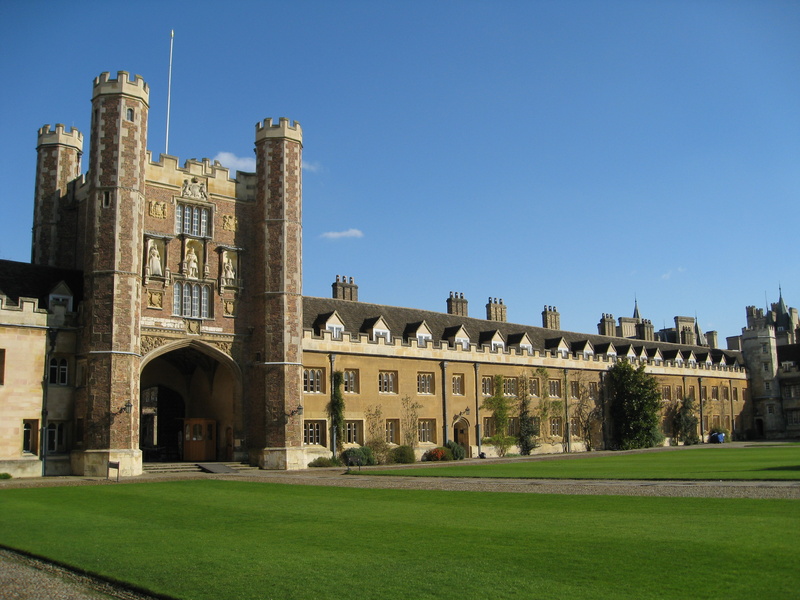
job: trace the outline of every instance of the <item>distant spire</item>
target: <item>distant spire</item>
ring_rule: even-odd
[[[633,318],[637,319],[641,319],[638,306],[638,300],[635,295],[635,306],[633,314]]]

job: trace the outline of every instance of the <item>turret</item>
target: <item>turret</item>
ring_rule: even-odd
[[[266,468],[303,468],[302,433],[302,404],[303,395],[302,346],[302,128],[282,117],[276,124],[270,118],[256,125],[256,184],[254,225],[256,236],[253,309],[254,323],[259,323],[252,336],[254,363],[250,385],[252,415],[248,437],[251,464]]]
[[[122,474],[135,475],[141,473],[141,452],[139,448],[139,428],[140,334],[143,257],[141,250],[144,235],[145,175],[149,88],[142,78],[120,71],[114,80],[105,72],[94,80],[92,103],[91,149],[87,179],[88,189],[83,227],[86,246],[83,264],[85,283],[84,303],[85,321],[83,344],[86,360],[87,384],[76,397],[76,417],[94,423],[109,423],[108,428],[94,428],[87,430],[83,448],[94,452],[85,456],[83,473],[87,475],[105,474],[105,461],[119,461]]]
[[[48,124],[38,130],[36,183],[35,188],[32,261],[35,264],[72,268],[77,266],[68,259],[74,256],[74,248],[70,248],[69,256],[65,256],[65,249],[59,235],[69,231],[74,231],[74,224],[63,222],[63,207],[69,202],[72,189],[71,184],[80,174],[83,145],[83,135],[75,127],[67,131],[63,124],[56,124],[53,130]]]

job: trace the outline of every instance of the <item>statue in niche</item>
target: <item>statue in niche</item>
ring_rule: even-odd
[[[194,177],[190,180],[184,180],[181,193],[181,196],[184,197],[196,199],[207,200],[207,193],[205,183],[200,183],[197,177]]]
[[[150,248],[148,256],[149,275],[152,276],[162,277],[163,273],[160,254],[157,247],[156,243],[151,241],[150,244]]]
[[[186,257],[187,273],[189,277],[198,278],[198,259],[194,249],[190,246],[188,249]]]
[[[225,284],[230,285],[234,285],[236,275],[231,258],[225,252],[223,259],[223,279]]]

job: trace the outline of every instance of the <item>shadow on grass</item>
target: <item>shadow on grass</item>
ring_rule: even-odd
[[[759,471],[800,471],[800,465],[796,465],[794,466],[786,466],[770,467],[756,470]]]

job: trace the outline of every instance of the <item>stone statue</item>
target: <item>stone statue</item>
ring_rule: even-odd
[[[156,244],[151,242],[148,259],[149,273],[150,276],[156,276],[160,277],[163,276],[163,272],[161,262],[161,258]]]
[[[232,285],[235,279],[235,271],[233,267],[232,261],[227,255],[224,259],[223,268],[223,277],[228,285]]]
[[[207,192],[205,183],[200,183],[197,177],[194,177],[190,180],[184,180],[181,192],[181,196],[184,197],[196,199],[207,200]]]
[[[187,271],[189,277],[198,278],[198,260],[195,252],[193,248],[189,247],[186,257]]]

